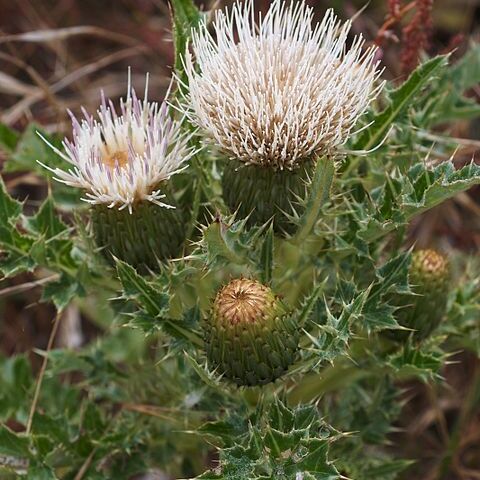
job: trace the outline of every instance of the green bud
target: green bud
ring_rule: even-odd
[[[222,178],[223,197],[226,204],[232,213],[237,212],[238,217],[243,219],[248,217],[247,226],[262,225],[272,219],[275,232],[280,235],[293,234],[296,227],[289,217],[295,214],[302,215],[305,206],[298,200],[306,197],[306,186],[309,178],[313,174],[314,162],[304,162],[293,170],[286,169],[282,170],[262,165],[246,165],[242,162],[229,159],[226,163]]]
[[[300,329],[283,302],[275,296],[271,289],[254,280],[240,278],[232,281],[220,290],[216,297],[211,314],[204,325],[206,350],[208,360],[219,373],[239,386],[251,386],[267,384],[282,376],[294,361],[297,353]]]
[[[158,270],[159,262],[180,255],[185,238],[185,225],[180,211],[176,208],[166,208],[146,201],[136,203],[131,213],[126,209],[109,208],[105,205],[96,205],[92,207],[91,212],[92,228],[96,244],[102,249],[102,253],[108,261],[112,262],[114,256],[128,263],[144,274],[149,270]]]
[[[399,324],[414,331],[413,336],[416,340],[422,340],[429,336],[438,326],[445,315],[450,282],[450,272],[448,260],[442,254],[430,249],[415,251],[412,255],[412,259],[409,271],[409,281],[414,295],[400,295],[398,299],[394,304],[399,307],[396,313],[396,318]],[[411,332],[392,329],[392,336],[399,340],[404,340]]]

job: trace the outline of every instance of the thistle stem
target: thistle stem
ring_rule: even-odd
[[[345,385],[352,383],[370,374],[370,371],[364,370],[355,365],[346,365],[341,363],[334,366],[330,366],[323,370],[321,374],[310,375],[304,378],[300,384],[292,389],[288,396],[289,403],[293,405],[300,403],[306,403],[327,393],[338,389]]]

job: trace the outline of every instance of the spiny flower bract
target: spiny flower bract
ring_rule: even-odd
[[[95,118],[83,109],[83,118],[79,121],[71,114],[73,129],[73,140],[63,140],[64,153],[49,144],[62,158],[71,164],[72,168],[67,171],[57,168],[46,167],[54,173],[57,180],[70,186],[80,188],[86,191],[83,200],[94,205],[104,205],[121,210],[127,208],[131,212],[136,201],[147,201],[165,207],[171,207],[160,200],[165,197],[159,184],[183,169],[183,164],[194,154],[188,146],[189,136],[181,133],[181,122],[169,117],[166,103],[159,104],[147,101],[148,80],[147,76],[144,100],[139,100],[129,82],[126,100],[121,99],[119,115],[111,100],[106,100],[102,91],[102,101]]]
[[[346,44],[351,22],[341,23],[332,10],[328,10],[322,22],[313,26],[313,10],[300,0],[287,5],[284,0],[274,0],[265,16],[256,23],[253,0],[246,0],[245,4],[235,3],[231,11],[216,11],[212,36],[205,22],[192,33],[193,54],[187,51],[185,61],[189,85],[188,101],[191,118],[228,156],[248,163],[283,169],[292,169],[303,161],[322,154],[333,154],[348,138],[352,129],[378,91],[375,85],[378,76],[375,47],[363,49],[364,41],[361,36],[355,37],[348,48]]]

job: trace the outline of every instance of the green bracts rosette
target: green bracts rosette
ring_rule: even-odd
[[[102,205],[96,205],[91,208],[92,229],[96,243],[107,260],[112,261],[114,256],[128,263],[143,273],[158,270],[159,262],[178,256],[181,252],[185,237],[185,227],[181,212],[178,208],[165,208],[150,202],[138,202],[133,207],[132,214],[126,209],[120,210]]]
[[[294,216],[295,212],[300,216],[303,212],[304,206],[302,202],[306,195],[306,188],[309,178],[313,174],[314,162],[305,162],[292,170],[273,169],[268,166],[256,165],[246,165],[242,162],[228,159],[223,173],[222,182],[224,201],[232,213],[236,211],[239,219],[248,218],[247,226],[260,226],[272,219],[275,232],[280,235],[294,234],[296,226],[289,217]]]

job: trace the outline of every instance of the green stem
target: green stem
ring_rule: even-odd
[[[335,170],[335,166],[333,160],[326,156],[318,159],[310,188],[311,188],[307,201],[305,212],[300,219],[299,229],[291,241],[296,245],[300,244],[308,237],[319,217],[322,208],[330,196],[330,191],[334,176]]]
[[[201,195],[202,191],[201,186],[198,180],[194,183],[194,196],[192,208],[192,212],[190,220],[190,224],[188,225],[186,235],[186,239],[191,239],[197,224],[200,208]]]
[[[351,364],[347,365],[342,362],[324,369],[318,374],[307,375],[301,382],[290,391],[288,398],[290,404],[307,403],[318,397],[322,396],[326,393],[337,390],[372,373],[370,369],[363,369]]]
[[[321,373],[312,373],[307,375],[292,387],[288,396],[289,401],[293,404],[300,403],[306,403],[327,393],[341,389],[356,381],[367,377],[385,374],[389,370],[381,363],[375,363],[362,361],[365,357],[365,353],[375,347],[378,340],[373,338],[368,340],[359,339],[352,343],[350,347],[350,352],[348,357],[344,356],[338,359],[335,364],[322,369]],[[385,354],[389,351],[390,347],[387,343],[387,345],[376,345],[380,353]]]

